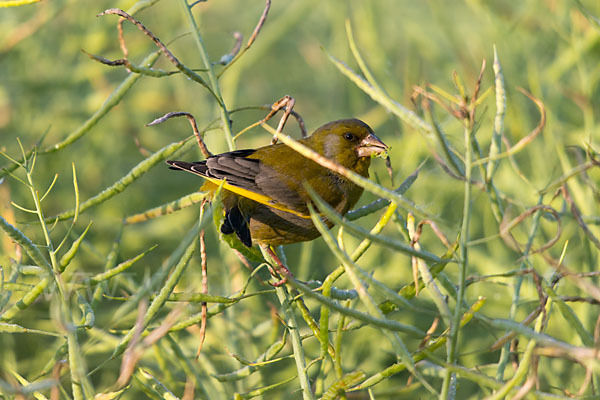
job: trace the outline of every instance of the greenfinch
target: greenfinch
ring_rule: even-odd
[[[312,222],[307,205],[312,201],[305,185],[309,186],[339,214],[344,215],[356,204],[364,189],[346,178],[314,162],[282,143],[278,143],[254,149],[238,150],[212,156],[200,162],[166,161],[171,169],[183,170],[199,175],[207,180],[200,190],[213,191],[223,185],[222,199],[225,217],[220,229],[223,234],[236,234],[242,243],[250,248],[253,243],[272,246],[308,241],[317,238],[320,234]],[[367,178],[372,156],[387,152],[388,148],[373,132],[367,124],[357,119],[344,119],[324,124],[309,136],[298,141],[323,156]],[[326,220],[329,227],[333,224]]]

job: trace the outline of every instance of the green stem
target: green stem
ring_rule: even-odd
[[[302,396],[304,400],[311,400],[315,398],[311,390],[309,379],[307,372],[304,351],[302,345],[301,337],[295,316],[291,305],[292,303],[292,298],[284,285],[276,287],[276,292],[281,305],[286,324],[289,330],[292,343],[293,351],[298,373],[298,377],[302,391]]]
[[[489,397],[489,400],[500,400],[508,396],[510,392],[526,378],[532,364],[533,352],[537,343],[536,339],[530,339],[517,369],[514,374],[514,376],[499,389],[494,395]],[[538,317],[535,327],[535,331],[538,333],[542,331],[545,312],[542,312]],[[548,299],[546,306],[546,312],[549,312],[551,307],[552,299]]]
[[[327,306],[323,305],[321,306],[320,327],[320,334],[319,339],[321,343],[321,352],[320,356],[324,358],[328,349],[329,343],[329,316],[330,310]],[[344,272],[344,266],[342,265],[327,276],[322,285],[322,295],[326,297],[331,297],[331,293],[333,284]],[[386,211],[375,226],[370,232],[375,235],[380,233],[393,215],[397,207],[396,203],[391,203]],[[364,239],[356,248],[351,257],[352,261],[357,261],[372,243],[369,239]],[[338,378],[342,378],[339,374]]]
[[[276,287],[276,293],[280,302],[286,326],[291,338],[294,357],[297,369],[298,377],[302,393],[303,400],[314,400],[315,398],[310,385],[302,342],[297,321],[292,308],[293,299],[285,285]],[[261,252],[266,261],[274,265],[276,264],[270,254],[261,246]]]
[[[294,352],[294,361],[296,361],[296,368],[298,371],[298,379],[300,382],[300,387],[302,390],[302,400],[314,400],[315,398],[310,387],[310,383],[306,368],[306,361],[304,355],[304,349],[302,346],[302,340],[292,305],[293,298],[292,297],[285,286],[282,285],[275,288],[283,314],[284,319],[292,341],[292,348]],[[263,250],[263,254],[269,261],[273,262],[268,255]]]
[[[225,136],[229,150],[232,151],[236,148],[233,141],[233,135],[231,129],[231,124],[229,116],[229,112],[223,100],[220,89],[217,77],[214,72],[212,65],[205,47],[197,25],[187,0],[181,0],[189,24],[200,54],[208,74],[212,89],[220,104],[220,115]]]
[[[450,329],[450,341],[448,342],[447,357],[448,364],[455,364],[457,357],[457,350],[459,338],[461,315],[461,310],[464,298],[466,284],[465,284],[468,262],[468,255],[469,229],[471,213],[471,195],[472,155],[471,138],[473,133],[470,127],[465,127],[464,133],[465,147],[465,175],[464,192],[463,215],[460,240],[461,257],[461,261],[459,265],[458,290],[455,307],[453,320]],[[451,393],[450,388],[453,372],[447,368],[444,378],[440,399],[447,399]]]
[[[358,293],[360,299],[370,315],[382,320],[388,320],[379,308],[358,275],[358,268],[345,251],[339,248],[325,224],[316,213],[310,202],[308,206],[311,213],[311,217],[315,226],[322,235],[325,242],[331,251],[342,264],[347,275]],[[437,394],[435,390],[421,375],[415,368],[414,361],[406,346],[400,337],[396,332],[385,330],[381,331],[390,341],[398,358],[405,364],[407,368],[420,382],[426,389],[432,393]]]
[[[80,126],[60,142],[53,145],[42,150],[40,154],[52,153],[63,149],[72,144],[86,134],[111,110],[117,105],[133,86],[143,75],[134,73],[130,73],[122,82],[111,94],[97,111]],[[160,55],[160,51],[155,51],[146,57],[141,64],[146,67],[151,67],[156,61]]]
[[[527,258],[533,244],[533,240],[538,228],[542,212],[539,211],[534,214],[532,226],[525,249],[523,254],[524,258],[519,267],[521,271],[527,268],[529,263]],[[516,314],[518,305],[520,301],[520,292],[523,281],[523,275],[517,275],[515,282],[513,296],[511,306],[509,313],[508,319],[513,320]],[[498,364],[496,375],[496,379],[500,381],[503,380],[505,368],[509,360],[509,352],[510,343],[506,343],[502,348]],[[544,195],[540,195],[537,205],[542,204],[543,196]]]
[[[310,382],[307,373],[307,368],[302,341],[297,321],[292,308],[293,299],[285,285],[276,287],[276,293],[281,305],[281,308],[287,329],[289,332],[292,343],[294,358],[296,364],[299,382],[301,387],[303,400],[314,400],[315,398],[311,388]],[[261,252],[266,261],[274,265],[276,265],[270,254],[261,246]]]
[[[32,197],[35,203],[36,211],[45,240],[49,255],[52,268],[50,272],[54,277],[59,296],[62,322],[66,331],[68,347],[68,354],[73,398],[77,400],[80,399],[89,398],[94,396],[91,384],[87,378],[83,362],[81,349],[77,340],[77,333],[73,323],[68,300],[60,271],[60,267],[43,214],[39,193],[35,188],[32,177],[31,172],[28,167],[27,172],[27,178]]]

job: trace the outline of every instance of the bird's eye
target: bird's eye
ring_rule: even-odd
[[[355,139],[355,136],[351,133],[347,132],[349,133],[344,133],[343,137],[345,137],[343,138],[349,141],[351,141]]]

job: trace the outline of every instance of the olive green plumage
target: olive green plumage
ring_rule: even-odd
[[[199,175],[207,179],[202,190],[215,190],[222,181],[226,180],[222,198],[226,216],[220,231],[225,234],[235,233],[245,245],[250,247],[253,242],[268,245],[280,245],[312,240],[320,235],[310,218],[307,205],[312,200],[304,185],[308,185],[340,214],[344,215],[356,204],[364,190],[342,176],[305,157],[286,145],[280,143],[255,149],[239,150],[210,157],[204,161],[191,163],[179,161],[167,161],[171,168],[185,170]],[[331,122],[320,127],[310,136],[298,141],[320,154],[367,178],[371,155],[386,152],[387,146],[376,137],[368,125],[357,119],[345,119]]]

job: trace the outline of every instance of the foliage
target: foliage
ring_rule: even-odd
[[[318,398],[544,398],[598,395],[599,292],[600,209],[598,137],[600,6],[592,1],[476,2],[370,0],[273,2],[157,0],[84,2],[58,1],[1,1],[0,24],[0,130],[2,158],[0,202],[0,398],[77,398]],[[194,177],[166,169],[166,158],[202,159],[188,121],[175,119],[143,127],[167,112],[184,111],[196,117],[198,132],[212,153],[267,144],[273,136],[305,155],[327,165],[293,139],[301,132],[292,117],[282,133],[266,124],[257,124],[283,95],[292,95],[309,131],[328,121],[354,116],[365,120],[391,149],[392,184],[382,160],[374,160],[370,181],[328,164],[366,189],[358,209],[341,218],[316,196],[311,213],[324,238],[277,250],[292,274],[284,286],[269,286],[272,255],[255,251],[239,258],[240,243],[225,242],[215,227],[223,216],[217,201],[209,206]],[[325,215],[339,226],[328,232],[319,218]]]

